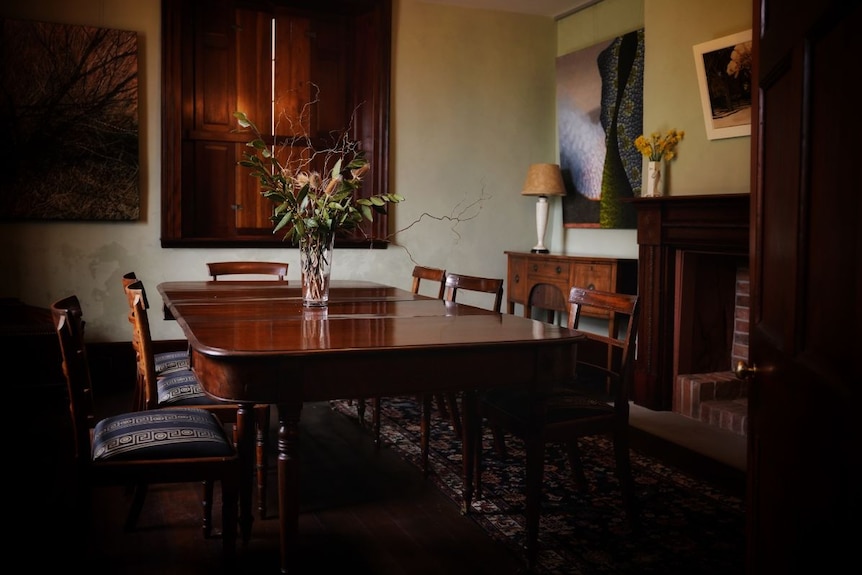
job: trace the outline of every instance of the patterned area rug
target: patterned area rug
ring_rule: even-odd
[[[579,492],[573,483],[563,450],[551,445],[547,447],[539,542],[539,563],[536,573],[589,575],[596,574],[728,575],[744,573],[745,546],[743,501],[709,484],[690,477],[634,450],[631,455],[638,499],[642,510],[640,532],[633,532],[627,527],[609,439],[589,438],[581,442],[582,456],[589,485],[586,493]],[[523,443],[507,436],[508,456],[503,460],[492,450],[490,433],[486,428],[483,454],[482,499],[474,502],[470,516],[492,537],[501,541],[521,555],[525,541]],[[381,433],[384,444],[415,465],[420,466],[419,437],[419,406],[413,398],[385,398],[382,402]],[[434,413],[430,459],[433,474],[428,478],[457,505],[461,503],[461,443],[446,419]],[[333,409],[358,421],[355,401],[332,401]],[[364,423],[370,426],[370,407]]]

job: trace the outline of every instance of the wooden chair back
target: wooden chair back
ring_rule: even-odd
[[[289,263],[280,262],[258,261],[226,261],[224,262],[213,262],[207,263],[209,274],[213,281],[218,281],[219,276],[232,275],[260,275],[275,276],[279,280],[283,281],[287,276]]]
[[[443,299],[445,288],[446,271],[443,269],[420,266],[414,266],[412,274],[412,291],[415,295],[419,293],[422,280],[432,281],[438,283],[437,299]]]
[[[55,328],[59,339],[62,358],[62,367],[66,380],[74,442],[74,459],[78,468],[85,469],[89,468],[91,447],[90,430],[95,425],[95,405],[86,350],[84,343],[84,325],[80,303],[76,296],[71,296],[53,303],[51,310]]]
[[[459,291],[465,291],[492,294],[494,297],[493,304],[490,309],[497,313],[501,312],[503,295],[503,286],[504,280],[500,278],[490,278],[452,273],[447,273],[445,281],[445,300],[455,302]]]
[[[572,287],[568,298],[569,306],[567,327],[578,330],[582,308],[587,307],[606,311],[610,320],[608,335],[582,331],[587,341],[578,344],[577,372],[583,374],[602,375],[606,378],[605,387],[619,408],[628,412],[628,402],[631,390],[634,368],[635,336],[637,332],[640,313],[639,299],[637,295],[615,293]]]
[[[138,381],[141,386],[140,397],[142,404],[140,409],[153,409],[158,408],[157,376],[155,364],[155,356],[149,322],[144,290],[142,282],[138,281],[128,285],[125,290],[130,299],[131,309],[131,317],[134,329],[133,335],[135,344],[135,350],[138,356],[137,366],[138,372]]]

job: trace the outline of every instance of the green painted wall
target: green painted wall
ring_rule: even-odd
[[[557,22],[547,18],[454,7],[411,0],[394,0],[391,185],[408,200],[398,205],[393,218],[394,244],[388,250],[343,250],[335,254],[334,278],[372,279],[408,288],[414,262],[477,275],[506,276],[505,250],[527,250],[535,244],[534,199],[519,195],[529,163],[558,161],[555,110],[555,57],[642,26],[646,29],[645,125],[648,131],[674,126],[687,132],[672,173],[671,193],[748,192],[748,138],[711,142],[705,141],[690,46],[750,27],[750,1],[607,0]],[[139,33],[143,218],[134,223],[52,222],[0,223],[0,267],[9,271],[0,278],[0,296],[15,297],[42,307],[73,292],[80,296],[88,322],[88,337],[95,341],[129,341],[127,306],[119,278],[133,270],[151,287],[154,310],[161,306],[154,285],[165,280],[206,278],[206,262],[227,259],[282,259],[290,263],[289,279],[300,277],[297,250],[161,249],[159,241],[161,159],[160,64],[160,0],[30,0],[2,5],[0,16],[133,30]],[[553,205],[546,243],[556,252],[637,257],[634,230],[563,230],[558,206]],[[155,339],[177,339],[182,335],[176,324],[151,316]]]

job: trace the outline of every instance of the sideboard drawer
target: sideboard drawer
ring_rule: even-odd
[[[540,283],[544,281],[551,283],[557,283],[561,281],[568,282],[570,275],[570,265],[566,262],[544,261],[536,259],[527,263],[528,279],[531,283]]]
[[[610,264],[590,262],[574,266],[571,277],[571,285],[575,287],[579,287],[591,290],[595,290],[611,292],[615,292],[614,278],[615,266]]]

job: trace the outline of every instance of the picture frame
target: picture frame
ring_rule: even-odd
[[[709,140],[747,136],[751,135],[751,47],[752,29],[740,32],[692,46],[706,131]]]

